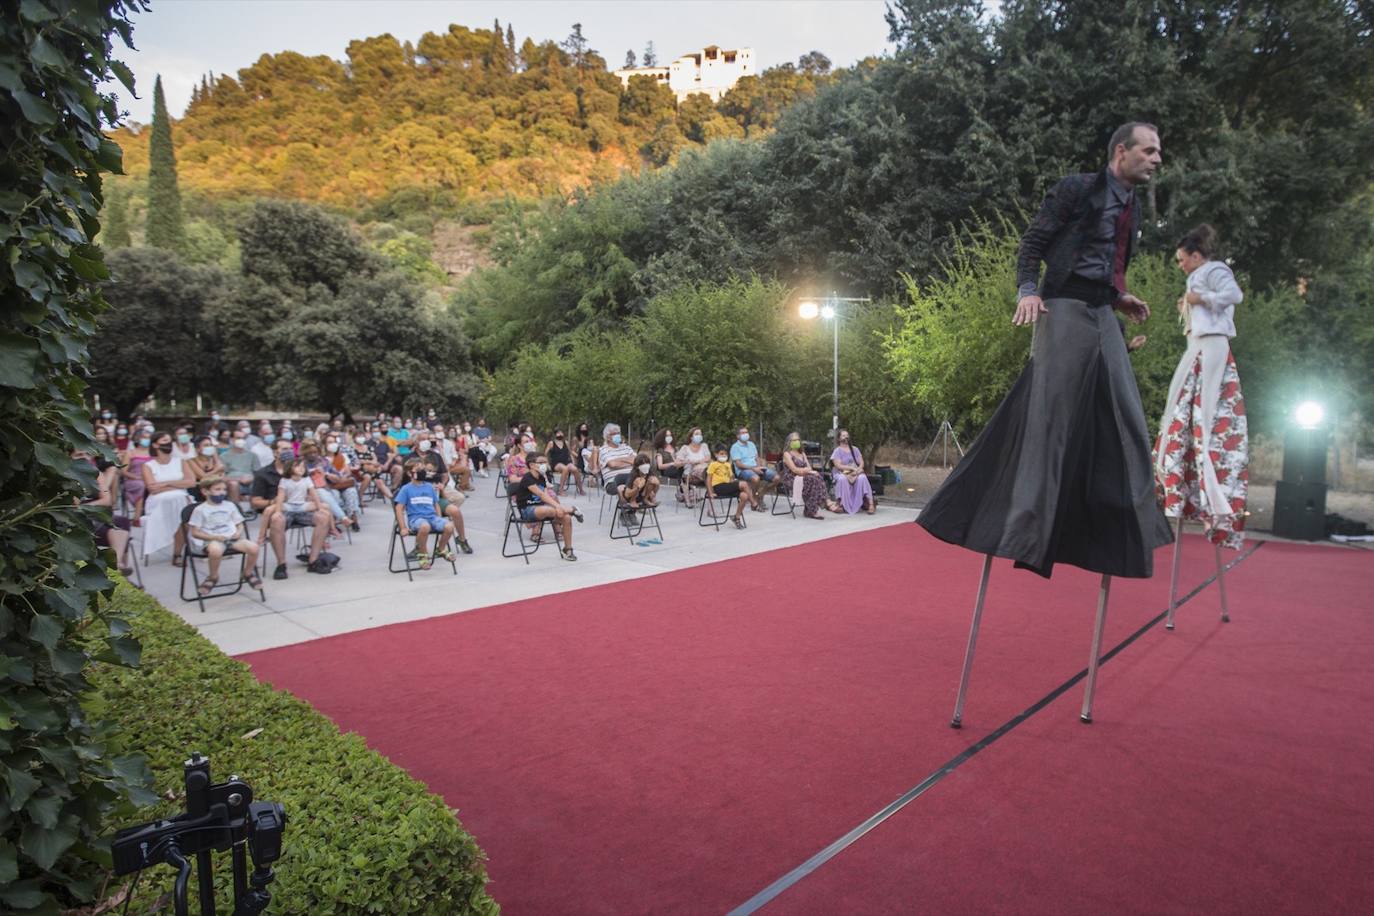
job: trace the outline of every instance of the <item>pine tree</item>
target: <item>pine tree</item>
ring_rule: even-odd
[[[653,41],[648,41],[646,45],[642,58],[643,66],[648,67],[652,67],[657,66],[657,59],[655,47]]]
[[[161,82],[160,75],[155,79],[152,130],[149,146],[148,203],[146,223],[145,242],[149,247],[178,251],[183,249],[185,240],[182,210],[177,182],[175,158],[170,123]]]
[[[624,67],[632,69],[637,66],[636,53],[632,50],[627,50]]]
[[[129,227],[127,195],[122,184],[110,182],[108,186],[102,222],[102,229],[99,240],[104,248],[108,250],[123,247],[129,247],[132,243]]]
[[[505,44],[509,58],[509,68],[511,72],[518,72],[520,65],[515,38],[512,25],[508,22],[506,29],[506,39]]]

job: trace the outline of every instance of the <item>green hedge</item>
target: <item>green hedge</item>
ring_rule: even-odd
[[[193,628],[146,595],[121,582],[111,602],[134,624],[134,633],[143,645],[142,666],[135,670],[106,667],[93,676],[99,713],[118,723],[126,750],[146,753],[164,801],[140,814],[148,818],[179,813],[182,808],[182,763],[193,749],[209,755],[216,781],[237,773],[253,786],[256,798],[284,803],[289,817],[284,850],[273,886],[272,913],[498,913],[498,907],[486,892],[485,856],[441,798],[374,751],[357,734],[341,734],[335,725],[303,701],[255,680],[247,666],[224,655]],[[171,887],[173,872],[168,868],[145,873],[134,905],[142,912]],[[217,854],[216,870],[221,906],[226,909],[231,896],[228,854]]]

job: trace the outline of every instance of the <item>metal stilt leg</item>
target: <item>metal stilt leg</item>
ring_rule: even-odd
[[[958,691],[955,710],[951,723],[952,728],[960,728],[962,724],[962,717],[975,649],[989,578],[992,559],[990,554],[985,556],[978,589],[969,638]]]
[[[1092,648],[1085,689],[1084,699],[1080,718],[1082,722],[1091,724],[1092,720],[1091,709],[1098,669],[1109,594],[1111,577],[1104,574],[1101,581],[1097,613],[1092,644]]]
[[[1222,612],[1221,617],[1221,622],[1230,622],[1226,590],[1224,579],[1224,571],[1225,565],[1222,560],[1221,547],[1219,544],[1214,544],[1214,549],[1216,562],[1217,580],[1219,589]]]
[[[1166,623],[1166,629],[1172,631],[1175,627],[1175,616],[1178,600],[1178,583],[1180,567],[1180,562],[1184,523],[1183,514],[1179,514],[1172,565],[1168,612]]]

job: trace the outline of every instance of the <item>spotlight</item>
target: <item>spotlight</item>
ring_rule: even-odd
[[[1319,427],[1324,419],[1324,408],[1320,403],[1313,401],[1304,401],[1297,406],[1294,413],[1295,420],[1299,427],[1310,430]]]
[[[833,319],[836,313],[834,307],[828,304],[821,308],[820,313],[824,319]]]
[[[816,302],[809,300],[802,300],[799,305],[799,313],[801,318],[808,320],[816,318],[819,313],[819,308]]]

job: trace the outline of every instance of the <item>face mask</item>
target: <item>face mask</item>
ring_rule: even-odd
[[[181,444],[186,444],[190,442],[191,438],[190,434],[180,434],[176,436],[176,441]]]
[[[217,422],[221,419],[220,414],[211,414],[211,420]]]
[[[841,442],[849,442],[849,434],[841,434],[839,438]]]
[[[801,450],[801,440],[793,440],[789,443],[789,447],[794,450]]]
[[[428,480],[429,476],[428,472],[423,470],[416,472],[415,477],[416,482],[425,482]]]
[[[139,447],[147,448],[150,444],[150,439],[146,438],[142,438],[138,440]]]
[[[564,437],[561,433],[555,436],[555,441],[560,442],[560,443],[564,441]]]
[[[122,437],[127,436],[129,430],[122,428],[116,430],[116,435]]]
[[[372,438],[375,440],[380,440],[382,437],[382,433],[374,431],[372,434]]]
[[[442,440],[446,438],[446,434],[443,430],[432,433],[436,438]]]
[[[305,440],[313,440],[316,438],[316,434],[312,431],[308,430],[302,435]]]
[[[354,439],[356,445],[361,446],[365,445],[367,440],[363,436],[359,436]]]
[[[612,435],[611,439],[613,443],[617,445],[621,444],[622,440],[622,435],[618,433]]]
[[[331,453],[336,453],[339,449],[339,444],[336,442],[331,442],[326,445],[326,450]]]
[[[293,459],[293,454],[289,451],[284,451],[278,454],[277,458],[280,463],[287,466]]]
[[[232,447],[235,449],[243,449],[245,446],[245,439],[233,439],[232,442]]]
[[[404,429],[406,430],[410,430],[413,428],[413,424],[409,422],[405,422],[407,423],[404,423]]]
[[[665,436],[665,444],[671,444],[673,441],[673,436],[670,434]]]
[[[747,432],[739,434],[739,441],[744,442],[748,442],[750,438],[750,434]]]
[[[217,450],[215,446],[211,445],[201,447],[200,454],[207,457],[216,454]]]
[[[637,466],[641,474],[648,474],[650,469],[650,464],[644,463]]]
[[[471,428],[470,424],[464,424],[463,429],[464,432],[470,432]]]
[[[162,443],[157,446],[157,451],[163,454],[169,454],[173,451],[173,447],[171,443]]]
[[[721,463],[725,463],[727,459],[727,455],[723,454],[716,454],[716,460]]]
[[[227,499],[227,494],[213,493],[209,495],[209,500],[213,503],[218,504],[223,502]]]
[[[694,434],[691,438],[692,444],[700,444],[703,440],[703,436],[700,434]]]
[[[540,475],[545,475],[548,471],[548,465],[544,463],[538,463],[534,466]]]
[[[528,453],[533,453],[535,450],[535,444],[531,442],[527,442],[522,445],[523,450]]]
[[[276,441],[276,436],[271,433],[266,433],[262,435],[263,443],[270,445]]]
[[[425,440],[418,443],[418,449],[423,452],[430,450],[432,446],[432,442]]]
[[[112,416],[110,412],[106,411],[101,414],[103,419],[111,419]]]
[[[282,432],[281,437],[284,440],[289,441],[293,439],[294,434],[290,430],[286,430]]]

